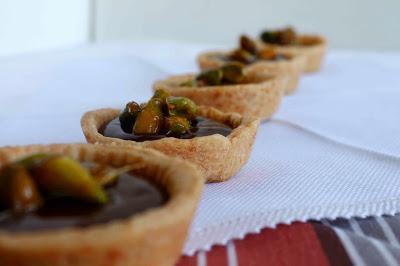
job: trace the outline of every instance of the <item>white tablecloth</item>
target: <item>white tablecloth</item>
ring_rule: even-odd
[[[199,249],[207,249],[214,244],[222,244],[232,238],[239,238],[250,232],[256,232],[264,227],[273,227],[277,224],[310,219],[392,214],[400,211],[400,60],[400,53],[382,53],[343,51],[331,51],[322,72],[305,75],[296,94],[285,98],[279,111],[271,121],[260,126],[253,152],[248,164],[231,180],[224,183],[206,185],[184,252],[190,254]],[[195,56],[201,50],[215,46],[209,45],[168,42],[140,42],[136,43],[121,43],[84,47],[67,51],[53,52],[0,59],[0,145],[64,142],[84,142],[79,120],[85,110],[103,107],[123,107],[124,103],[132,99],[141,101],[149,97],[152,82],[173,73],[196,71]]]

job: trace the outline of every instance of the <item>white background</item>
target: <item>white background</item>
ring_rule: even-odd
[[[268,0],[152,0],[145,1],[139,0],[123,0],[103,1],[99,0],[97,4],[97,26],[96,35],[99,40],[120,39],[152,39],[156,38],[185,40],[205,42],[217,42],[230,44],[236,40],[238,33],[245,32],[255,34],[259,32],[261,28],[268,26],[274,27],[288,24],[295,25],[300,31],[313,32],[319,32],[327,36],[333,47],[348,48],[393,49],[400,49],[400,0],[329,0],[280,0],[276,1]]]
[[[232,44],[241,32],[257,34],[262,27],[274,27],[291,24],[296,26],[298,30],[306,32],[320,32],[328,37],[331,47],[382,50],[400,50],[400,0],[337,0],[333,1],[315,0],[282,0],[278,1],[252,0],[240,1],[226,0],[93,0],[0,0],[0,56],[30,51],[74,46],[93,41],[101,42],[115,40],[171,39],[198,42]]]
[[[58,49],[82,44],[88,42],[89,35],[90,17],[89,0],[0,0],[0,56],[4,55],[56,48]]]

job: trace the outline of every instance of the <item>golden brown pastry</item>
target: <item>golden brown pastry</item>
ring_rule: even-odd
[[[259,123],[259,119],[250,117],[243,117],[238,114],[224,113],[214,108],[200,106],[195,108],[195,113],[187,112],[183,107],[171,106],[171,102],[179,102],[187,104],[190,100],[185,98],[169,96],[167,100],[168,108],[162,107],[163,113],[159,115],[156,111],[149,115],[148,123],[143,123],[142,114],[135,115],[129,103],[122,113],[119,109],[101,109],[88,112],[82,117],[81,124],[85,137],[89,143],[100,143],[124,148],[137,147],[151,148],[160,151],[169,156],[176,156],[186,160],[196,165],[204,179],[208,182],[218,182],[227,180],[235,174],[247,161],[252,148]],[[158,96],[159,90],[146,105],[142,105],[142,112],[146,112],[150,102]],[[146,130],[137,132],[138,126],[141,130],[144,126]],[[163,125],[154,130],[156,124]],[[126,119],[130,113],[132,118]]]
[[[301,55],[305,57],[305,61],[303,69],[304,72],[314,72],[319,70],[325,56],[327,48],[327,42],[325,38],[319,35],[315,35],[303,34],[300,35],[295,32],[293,28],[288,27],[283,29],[273,30],[268,30],[261,33],[260,40],[257,45],[262,48],[266,48],[271,47],[275,49],[279,52],[286,53],[290,53],[296,55]]]
[[[158,152],[136,146],[129,149],[87,144],[60,144],[58,145],[38,145],[0,148],[0,189],[9,186],[11,193],[6,201],[3,193],[0,199],[2,206],[0,222],[0,265],[39,265],[44,266],[75,265],[174,265],[180,255],[187,231],[198,201],[203,182],[195,168],[182,160],[170,158]],[[138,211],[134,215],[125,213],[130,210],[128,205],[121,209],[119,204],[129,203],[137,193],[141,195],[138,199],[140,203],[152,191],[162,191],[165,195],[165,200],[159,205]],[[101,194],[98,186],[94,194],[89,193],[88,187],[94,188],[93,181],[99,176],[104,176],[104,169],[128,167],[129,175],[123,177],[119,176],[116,184],[104,189],[105,195]],[[82,162],[101,166],[103,170],[82,170],[77,162]],[[33,184],[38,187],[42,198],[39,202],[32,193],[18,194],[22,191],[34,191]],[[139,186],[131,191],[127,190],[135,179]],[[121,211],[126,217],[116,218],[112,215],[121,215]],[[127,192],[132,198],[126,199]],[[13,208],[18,205],[26,208]],[[41,207],[33,205],[36,201]],[[69,204],[73,204],[72,213]],[[76,214],[76,208],[82,212]]]
[[[175,96],[181,96],[189,98],[199,105],[210,106],[218,109],[224,112],[235,112],[245,116],[251,116],[258,117],[262,119],[269,119],[278,109],[287,83],[287,79],[284,75],[260,73],[251,71],[249,72],[245,69],[241,70],[242,76],[239,82],[204,82],[202,76],[208,76],[213,77],[212,73],[222,70],[229,67],[235,66],[237,64],[225,64],[219,68],[204,71],[198,75],[194,74],[188,74],[173,76],[169,78],[155,82],[153,86],[153,90],[162,89]]]
[[[246,72],[252,74],[258,74],[262,73],[283,75],[287,78],[287,83],[285,89],[285,94],[292,94],[296,89],[299,82],[302,70],[304,67],[305,59],[303,56],[289,52],[279,52],[275,49],[270,47],[262,47],[255,41],[245,35],[241,35],[239,43],[239,48],[231,51],[213,51],[201,53],[197,59],[198,64],[201,70],[207,70],[217,68],[231,62],[239,62],[243,64]]]

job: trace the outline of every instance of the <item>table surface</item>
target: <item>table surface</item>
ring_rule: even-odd
[[[86,110],[100,106],[122,106],[125,97],[131,93],[131,85],[135,84],[137,88],[146,88],[150,86],[150,81],[155,76],[153,68],[137,67],[134,63],[139,59],[154,63],[162,70],[166,70],[170,73],[179,73],[186,69],[193,67],[192,57],[180,61],[182,50],[167,44],[162,54],[159,49],[153,49],[147,54],[138,54],[137,49],[130,47],[130,51],[136,51],[134,58],[119,55],[120,47],[114,53],[106,54],[104,48],[95,54],[84,49],[80,52],[62,53],[55,56],[49,54],[45,56],[35,55],[4,59],[0,60],[1,99],[0,110],[0,122],[2,128],[0,144],[25,144],[37,142],[79,142],[83,137],[78,123],[80,115]],[[400,261],[400,216],[396,216],[326,220],[280,225],[275,229],[265,229],[257,234],[248,234],[244,239],[231,241],[225,246],[215,246],[208,252],[201,251],[192,256],[183,256],[178,265],[305,265],[397,265]],[[112,97],[99,97],[95,101],[86,96],[94,92],[86,90],[90,88],[100,93],[114,87]],[[49,114],[49,108],[54,108],[63,119],[58,120],[60,126],[47,128],[50,120],[53,124],[54,116]],[[387,73],[390,66],[394,69],[400,66],[393,61],[382,63],[381,74]],[[385,145],[386,151],[397,153],[400,142],[396,145]],[[16,134],[16,128],[22,128],[30,128],[30,134]],[[335,65],[331,65],[332,73],[326,71],[325,76],[338,74]],[[314,82],[311,78],[322,79],[321,75],[307,78],[308,86]],[[132,69],[140,79],[133,82]],[[377,95],[381,94],[382,84],[376,84],[378,89]],[[341,75],[347,74],[342,63]],[[271,128],[268,128],[269,139],[271,137]],[[61,105],[64,101],[68,101],[68,105]],[[45,103],[44,98],[53,100]],[[68,134],[64,134],[65,128],[69,130]],[[35,81],[34,85],[26,80]],[[46,129],[45,133],[38,125]],[[364,55],[357,58],[364,60]],[[363,77],[364,71],[358,75]],[[34,102],[35,110],[31,110]],[[60,102],[52,101],[57,98]],[[393,112],[399,111],[394,107]],[[100,78],[99,73],[105,75]],[[383,119],[379,117],[375,122]],[[87,88],[81,91],[82,86]],[[148,95],[143,93],[143,98]],[[176,60],[171,64],[172,59]]]

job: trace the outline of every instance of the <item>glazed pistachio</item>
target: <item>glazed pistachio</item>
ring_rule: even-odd
[[[167,135],[172,135],[174,136],[179,135],[177,136],[182,135],[188,132],[189,132],[190,128],[191,127],[190,122],[187,118],[178,116],[171,116],[167,118],[166,119],[166,126],[165,126],[168,131],[167,130]]]
[[[297,35],[293,28],[289,27],[283,29],[274,31],[264,31],[260,36],[261,40],[267,43],[283,45],[286,45],[295,44],[297,40]]]
[[[49,158],[53,157],[55,155],[43,153],[38,153],[26,157],[16,162],[15,164],[22,166],[29,170],[31,168]]]
[[[242,81],[244,77],[243,70],[243,65],[239,63],[229,63],[231,64],[227,64],[221,67],[221,69],[223,73],[223,79],[224,83],[232,84],[236,84],[241,82]]]
[[[265,31],[261,33],[260,37],[263,42],[270,43],[277,43],[278,41],[278,36],[277,32],[271,31]]]
[[[156,134],[160,132],[162,128],[164,115],[162,110],[163,105],[161,100],[158,98],[152,98],[138,115],[135,123],[133,129],[134,134],[143,135]]]
[[[201,85],[210,86],[225,84],[235,84],[239,83],[243,80],[244,76],[243,71],[243,64],[237,62],[233,62],[224,65],[219,68],[205,71],[201,73],[197,76],[197,80],[201,80],[203,84]]]
[[[137,103],[133,101],[128,103],[127,103],[125,108],[121,114],[119,115],[119,119],[121,126],[122,130],[127,133],[132,133],[134,124],[138,114],[141,110],[141,108],[138,103]]]
[[[279,33],[279,40],[280,44],[285,45],[294,44],[296,41],[297,37],[295,32],[292,28],[288,27],[290,28],[286,28],[280,32]]]
[[[197,86],[197,84],[196,79],[190,79],[186,81],[181,83],[180,86],[185,87],[193,87]]]
[[[68,196],[95,203],[102,204],[106,203],[108,199],[106,193],[101,187],[93,178],[85,168],[80,165],[80,163],[66,156],[55,156],[32,168],[31,171],[34,179],[41,189],[52,195],[61,196]]]
[[[253,55],[256,54],[257,50],[257,48],[256,44],[252,39],[245,35],[242,35],[239,40],[240,48],[248,52]]]
[[[170,95],[169,93],[162,89],[157,89],[154,94],[152,98],[153,99],[157,98],[158,99],[160,100],[162,104],[161,108],[164,115],[168,113],[166,101],[167,97],[171,96]]]
[[[160,99],[164,104],[166,100],[166,98],[170,96],[169,93],[162,89],[157,89],[154,94],[152,98],[156,98]]]
[[[230,59],[234,61],[237,61],[244,64],[249,64],[253,63],[256,59],[256,57],[251,53],[245,50],[240,48],[233,51],[229,56]]]
[[[14,164],[4,169],[1,175],[0,180],[0,189],[1,195],[0,197],[2,205],[7,208],[12,210],[16,214],[22,214],[26,212],[32,211],[38,208],[42,203],[42,198],[34,181],[28,171],[24,167],[20,165]]]
[[[158,89],[147,103],[143,105],[137,115],[136,120],[133,126],[133,134],[138,135],[148,135],[165,134],[177,136],[185,133],[189,131],[191,126],[191,122],[196,118],[197,107],[195,103],[189,99],[184,97],[175,97],[171,96],[165,91],[161,89]],[[217,70],[222,73],[221,69]]]
[[[167,98],[167,103],[168,111],[170,116],[180,116],[186,118],[190,120],[195,118],[197,111],[197,107],[195,103],[191,100],[185,97],[177,97],[171,96]]]
[[[196,80],[201,82],[207,85],[220,85],[222,81],[222,76],[223,74],[221,69],[211,69],[213,70],[208,70],[201,73],[196,77]]]
[[[111,167],[106,165],[96,164],[91,167],[89,167],[89,171],[90,173],[96,181],[97,183],[104,187],[114,184],[117,180],[119,176],[132,170],[136,168],[136,167],[130,165],[118,168]]]

